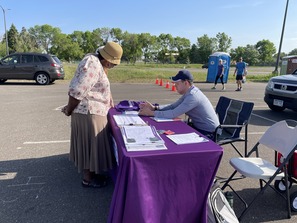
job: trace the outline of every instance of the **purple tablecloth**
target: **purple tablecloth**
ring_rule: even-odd
[[[223,149],[212,141],[193,144],[177,145],[169,139],[164,134],[160,136],[164,139],[167,150],[132,152],[127,152],[119,129],[112,116],[119,113],[114,109],[110,109],[109,118],[112,127],[113,135],[117,144],[119,163],[114,191],[109,214],[108,222],[117,223],[176,223],[199,223],[207,222],[207,214],[206,210],[207,196],[218,168],[223,153]],[[157,122],[147,117],[142,118],[151,125],[155,126],[157,130],[169,130],[173,131],[177,134],[182,133],[188,133],[196,131],[181,121],[167,122]]]

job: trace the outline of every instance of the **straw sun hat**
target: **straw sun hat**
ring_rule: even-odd
[[[120,64],[121,59],[123,52],[122,48],[118,43],[112,42],[107,42],[105,46],[101,47],[99,47],[98,51],[99,51],[102,57],[109,62],[113,64]]]

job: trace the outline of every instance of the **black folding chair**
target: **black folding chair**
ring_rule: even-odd
[[[216,112],[218,116],[220,124],[215,131],[215,137],[214,141],[220,145],[231,144],[232,146],[237,152],[241,157],[247,156],[247,151],[248,129],[248,125],[251,114],[253,109],[254,103],[242,101],[221,96],[216,106]],[[238,150],[234,143],[237,142],[244,142],[244,155]],[[244,129],[244,138],[240,134],[242,129]]]

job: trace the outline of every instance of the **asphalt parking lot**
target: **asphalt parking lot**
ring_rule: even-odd
[[[39,86],[32,82],[9,82],[0,85],[1,113],[0,126],[0,222],[10,223],[15,222],[89,222],[99,223],[107,221],[108,212],[113,190],[112,181],[107,187],[100,189],[83,188],[80,183],[81,177],[72,163],[68,161],[69,140],[70,132],[70,119],[60,112],[60,107],[67,103],[67,97],[68,81],[58,81],[54,84],[46,86]],[[278,121],[286,119],[292,119],[297,120],[296,112],[286,110],[280,113],[270,111],[263,100],[265,83],[245,83],[242,92],[235,92],[236,87],[235,83],[227,83],[225,91],[217,90],[210,90],[213,84],[207,83],[195,83],[208,97],[214,107],[221,95],[242,100],[255,102],[255,107],[249,124],[249,148],[256,142],[269,126]],[[139,100],[147,100],[166,105],[179,97],[177,93],[156,84],[123,84],[113,83],[112,87],[113,97],[116,103],[124,99]],[[241,222],[297,222],[297,213],[293,213],[290,220],[286,219],[286,210],[285,201],[272,190],[267,190]],[[238,155],[231,147],[224,146],[224,155],[220,166],[217,175],[221,177],[227,177],[233,171],[228,162],[231,157]],[[257,191],[258,182],[249,180],[234,181],[233,186],[247,199]],[[235,200],[235,212],[240,213],[242,206],[240,202]],[[273,159],[275,154],[266,154],[268,159]],[[297,186],[293,184],[292,191],[296,191]]]

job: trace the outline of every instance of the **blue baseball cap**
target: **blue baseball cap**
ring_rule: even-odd
[[[174,82],[176,82],[182,80],[186,80],[193,81],[193,77],[191,73],[187,70],[180,70],[176,75],[176,76],[169,78]]]

